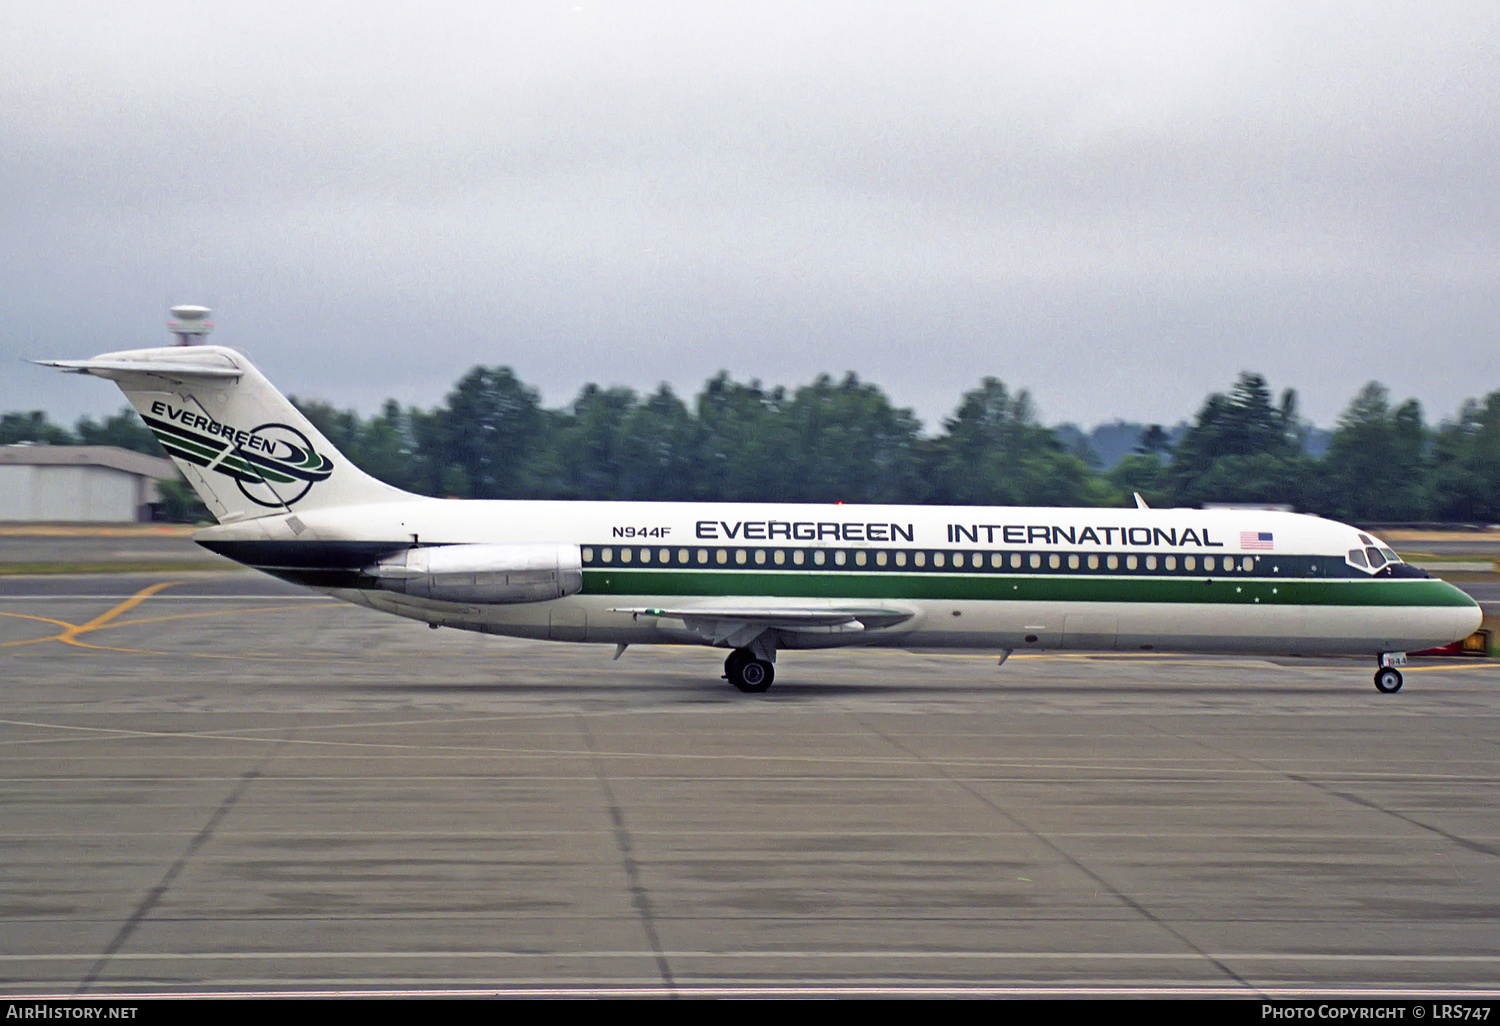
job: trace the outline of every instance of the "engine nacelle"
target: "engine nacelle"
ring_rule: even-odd
[[[579,546],[554,544],[459,544],[416,547],[381,560],[363,570],[365,574],[376,579],[380,588],[410,596],[441,601],[484,604],[513,604],[551,600],[578,593],[582,587],[581,556]]]

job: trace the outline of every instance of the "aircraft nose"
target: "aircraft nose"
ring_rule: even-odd
[[[1454,641],[1466,637],[1478,630],[1483,620],[1483,612],[1477,601],[1465,592],[1451,584],[1447,584],[1456,603],[1449,608],[1450,615],[1446,619],[1451,626]]]

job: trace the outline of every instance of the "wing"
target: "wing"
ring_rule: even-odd
[[[681,620],[686,628],[716,645],[727,644],[739,647],[747,645],[767,629],[788,632],[834,634],[860,632],[890,627],[910,619],[915,612],[899,609],[867,607],[832,607],[697,605],[682,608],[637,607],[611,609],[610,612],[626,612],[637,618],[644,616]]]

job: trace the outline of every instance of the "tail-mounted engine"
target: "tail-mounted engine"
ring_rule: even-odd
[[[381,560],[362,571],[375,579],[381,589],[416,597],[441,601],[484,604],[511,604],[546,601],[578,593],[582,587],[581,553],[577,545],[539,544],[459,544],[415,547]]]

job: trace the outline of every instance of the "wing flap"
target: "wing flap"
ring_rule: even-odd
[[[716,643],[740,643],[744,637],[757,635],[768,629],[802,633],[841,633],[883,629],[911,619],[913,612],[899,609],[860,607],[789,607],[704,605],[680,608],[640,607],[615,608],[609,611],[627,613],[637,618],[643,616],[681,620],[686,628]]]

